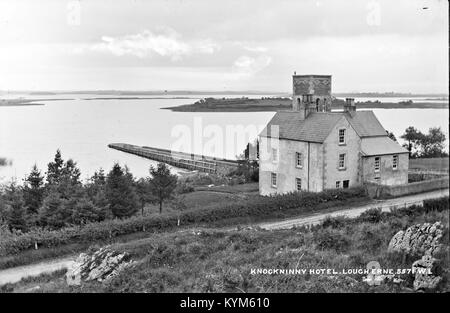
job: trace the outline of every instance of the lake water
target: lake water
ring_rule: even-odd
[[[93,95],[62,95],[57,96],[36,96],[31,98],[74,98],[74,100],[44,101],[45,105],[35,106],[0,107],[0,157],[6,158],[12,161],[12,165],[0,167],[0,180],[5,181],[15,177],[20,180],[28,173],[35,162],[42,171],[45,171],[47,163],[53,159],[56,149],[60,148],[64,159],[73,158],[79,165],[84,180],[101,167],[108,171],[115,162],[127,164],[133,174],[138,177],[147,176],[149,167],[155,162],[108,148],[109,143],[120,142],[158,147],[223,157],[232,159],[244,149],[247,141],[255,139],[257,134],[273,116],[275,112],[234,112],[220,113],[174,112],[160,108],[191,103],[204,96],[186,96],[195,99],[82,100]],[[425,133],[430,127],[440,126],[448,137],[448,109],[374,109],[375,114],[386,129],[393,132],[398,139],[408,126],[414,126]]]

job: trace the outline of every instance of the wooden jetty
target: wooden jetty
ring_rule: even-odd
[[[234,160],[222,159],[201,155],[193,154],[146,146],[140,146],[123,143],[111,143],[107,147],[114,149],[146,158],[159,162],[163,162],[176,167],[192,170],[197,170],[202,172],[220,174],[226,174],[234,170],[238,167],[238,161]]]

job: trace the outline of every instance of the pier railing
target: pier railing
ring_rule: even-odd
[[[237,168],[238,162],[234,160],[220,159],[212,157],[195,154],[191,154],[177,151],[144,146],[139,146],[121,143],[113,143],[108,145],[108,147],[114,149],[146,158],[156,161],[161,162],[177,167],[192,170],[196,170],[208,173],[227,173]]]

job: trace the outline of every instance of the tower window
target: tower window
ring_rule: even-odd
[[[319,112],[319,101],[321,100],[317,99],[316,100],[316,112]]]

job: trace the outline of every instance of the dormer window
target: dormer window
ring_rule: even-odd
[[[338,141],[340,145],[344,145],[346,143],[346,139],[345,137],[346,133],[346,129],[339,129],[339,133],[338,138],[339,136],[339,141]]]

